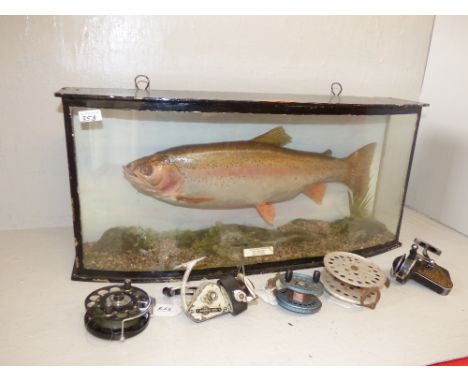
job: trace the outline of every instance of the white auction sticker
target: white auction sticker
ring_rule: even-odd
[[[249,248],[243,250],[243,256],[246,257],[262,256],[269,255],[273,255],[274,253],[274,249],[272,245],[268,247]]]
[[[78,112],[79,120],[82,123],[88,123],[102,121],[102,117],[101,110],[97,109],[93,109],[95,110],[88,110],[80,111]]]
[[[181,313],[181,307],[176,305],[170,304],[157,304],[154,308],[153,314],[156,316],[165,317],[170,317],[175,316]]]

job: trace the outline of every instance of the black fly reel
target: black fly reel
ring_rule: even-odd
[[[98,289],[93,292],[86,298],[85,303],[86,313],[84,318],[85,324],[89,332],[100,338],[114,340],[123,340],[134,336],[144,330],[147,326],[155,304],[155,299],[150,296],[142,289],[132,286],[130,280],[126,279],[123,285],[112,285]]]

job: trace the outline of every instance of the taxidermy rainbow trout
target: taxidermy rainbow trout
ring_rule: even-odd
[[[332,157],[330,149],[321,154],[283,148],[292,140],[282,127],[277,127],[249,141],[239,141],[189,145],[171,148],[136,160],[124,166],[124,174],[127,179],[138,191],[164,202],[179,206],[203,209],[233,209],[255,207],[263,219],[269,224],[273,224],[275,216],[274,204],[292,199],[302,192],[318,203],[322,202],[327,182],[342,182],[353,191],[354,196],[364,197],[368,189],[369,177],[369,170],[376,144],[372,143],[361,148],[347,157],[341,159]]]

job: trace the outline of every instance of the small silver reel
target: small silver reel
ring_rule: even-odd
[[[246,310],[249,302],[255,300],[257,296],[253,285],[243,272],[239,274],[235,277],[231,275],[227,275],[221,278],[216,282],[209,281],[201,283],[196,289],[191,288],[188,293],[186,285],[193,267],[206,257],[202,257],[178,266],[177,268],[185,268],[185,272],[183,278],[180,292],[182,299],[183,310],[190,319],[196,322],[202,322],[224,314],[229,313],[236,315]],[[170,295],[171,291],[166,289],[166,295]],[[187,298],[189,294],[193,294],[189,301]]]
[[[399,283],[405,283],[408,279],[412,279],[441,295],[448,295],[453,287],[449,272],[444,268],[436,264],[434,260],[430,258],[428,252],[440,256],[443,251],[422,240],[414,239],[414,244],[412,245],[408,255],[403,255],[395,258],[392,265],[391,274]]]

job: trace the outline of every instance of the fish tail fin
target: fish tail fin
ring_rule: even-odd
[[[365,197],[369,187],[369,176],[370,168],[376,146],[376,143],[370,143],[356,151],[344,159],[349,166],[349,170],[346,175],[344,182],[353,192],[354,197]]]

